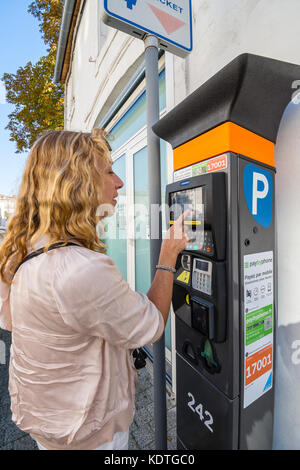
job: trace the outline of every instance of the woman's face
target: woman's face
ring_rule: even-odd
[[[117,204],[118,190],[122,188],[124,185],[123,181],[115,174],[112,168],[112,164],[108,164],[110,165],[104,169],[103,178],[103,195],[102,204],[109,204],[113,206],[113,207]]]

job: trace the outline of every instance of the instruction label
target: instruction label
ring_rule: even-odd
[[[189,282],[190,276],[190,272],[185,270],[184,270],[177,278],[178,281],[188,284]]]
[[[273,290],[274,286],[273,261],[273,251],[258,253],[244,256],[244,349],[245,353],[244,362],[244,409],[265,393],[272,388],[273,366],[273,336],[274,314],[274,294]]]

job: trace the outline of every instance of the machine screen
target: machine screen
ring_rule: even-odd
[[[208,263],[203,261],[197,260],[196,261],[196,269],[200,270],[201,271],[208,271]]]
[[[172,224],[181,214],[187,210],[191,211],[190,215],[186,217],[184,222],[185,232],[190,241],[189,245],[187,248],[191,250],[202,250],[204,242],[204,187],[196,187],[196,188],[178,191],[170,194],[170,224]]]

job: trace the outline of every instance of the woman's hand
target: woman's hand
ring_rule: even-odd
[[[184,219],[191,211],[187,211],[178,218],[167,232],[162,244],[158,264],[164,266],[175,268],[176,261],[179,253],[184,250],[189,240],[188,239],[184,232]],[[147,294],[149,299],[153,302],[161,313],[164,319],[165,326],[167,323],[172,296],[174,275],[170,272],[166,270],[159,270],[158,268],[151,286]]]
[[[184,232],[184,219],[191,211],[185,211],[174,223],[167,232],[165,237],[162,243],[159,261],[159,264],[165,265],[173,267],[175,266],[178,255],[182,250],[184,250],[189,240]]]

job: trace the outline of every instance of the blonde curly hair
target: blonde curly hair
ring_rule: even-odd
[[[98,219],[96,214],[97,208],[101,203],[103,189],[102,184],[102,172],[111,162],[109,147],[104,130],[95,127],[92,132],[58,131],[51,131],[44,134],[36,141],[31,150],[28,157],[16,203],[16,210],[9,222],[5,237],[0,247],[0,275],[3,282],[10,284],[15,268],[25,257],[28,253],[28,242],[31,247],[38,238],[46,234],[51,239],[44,249],[46,253],[51,244],[58,241],[67,242],[74,239],[87,248],[99,252],[105,252],[105,245],[98,237],[97,226]]]

